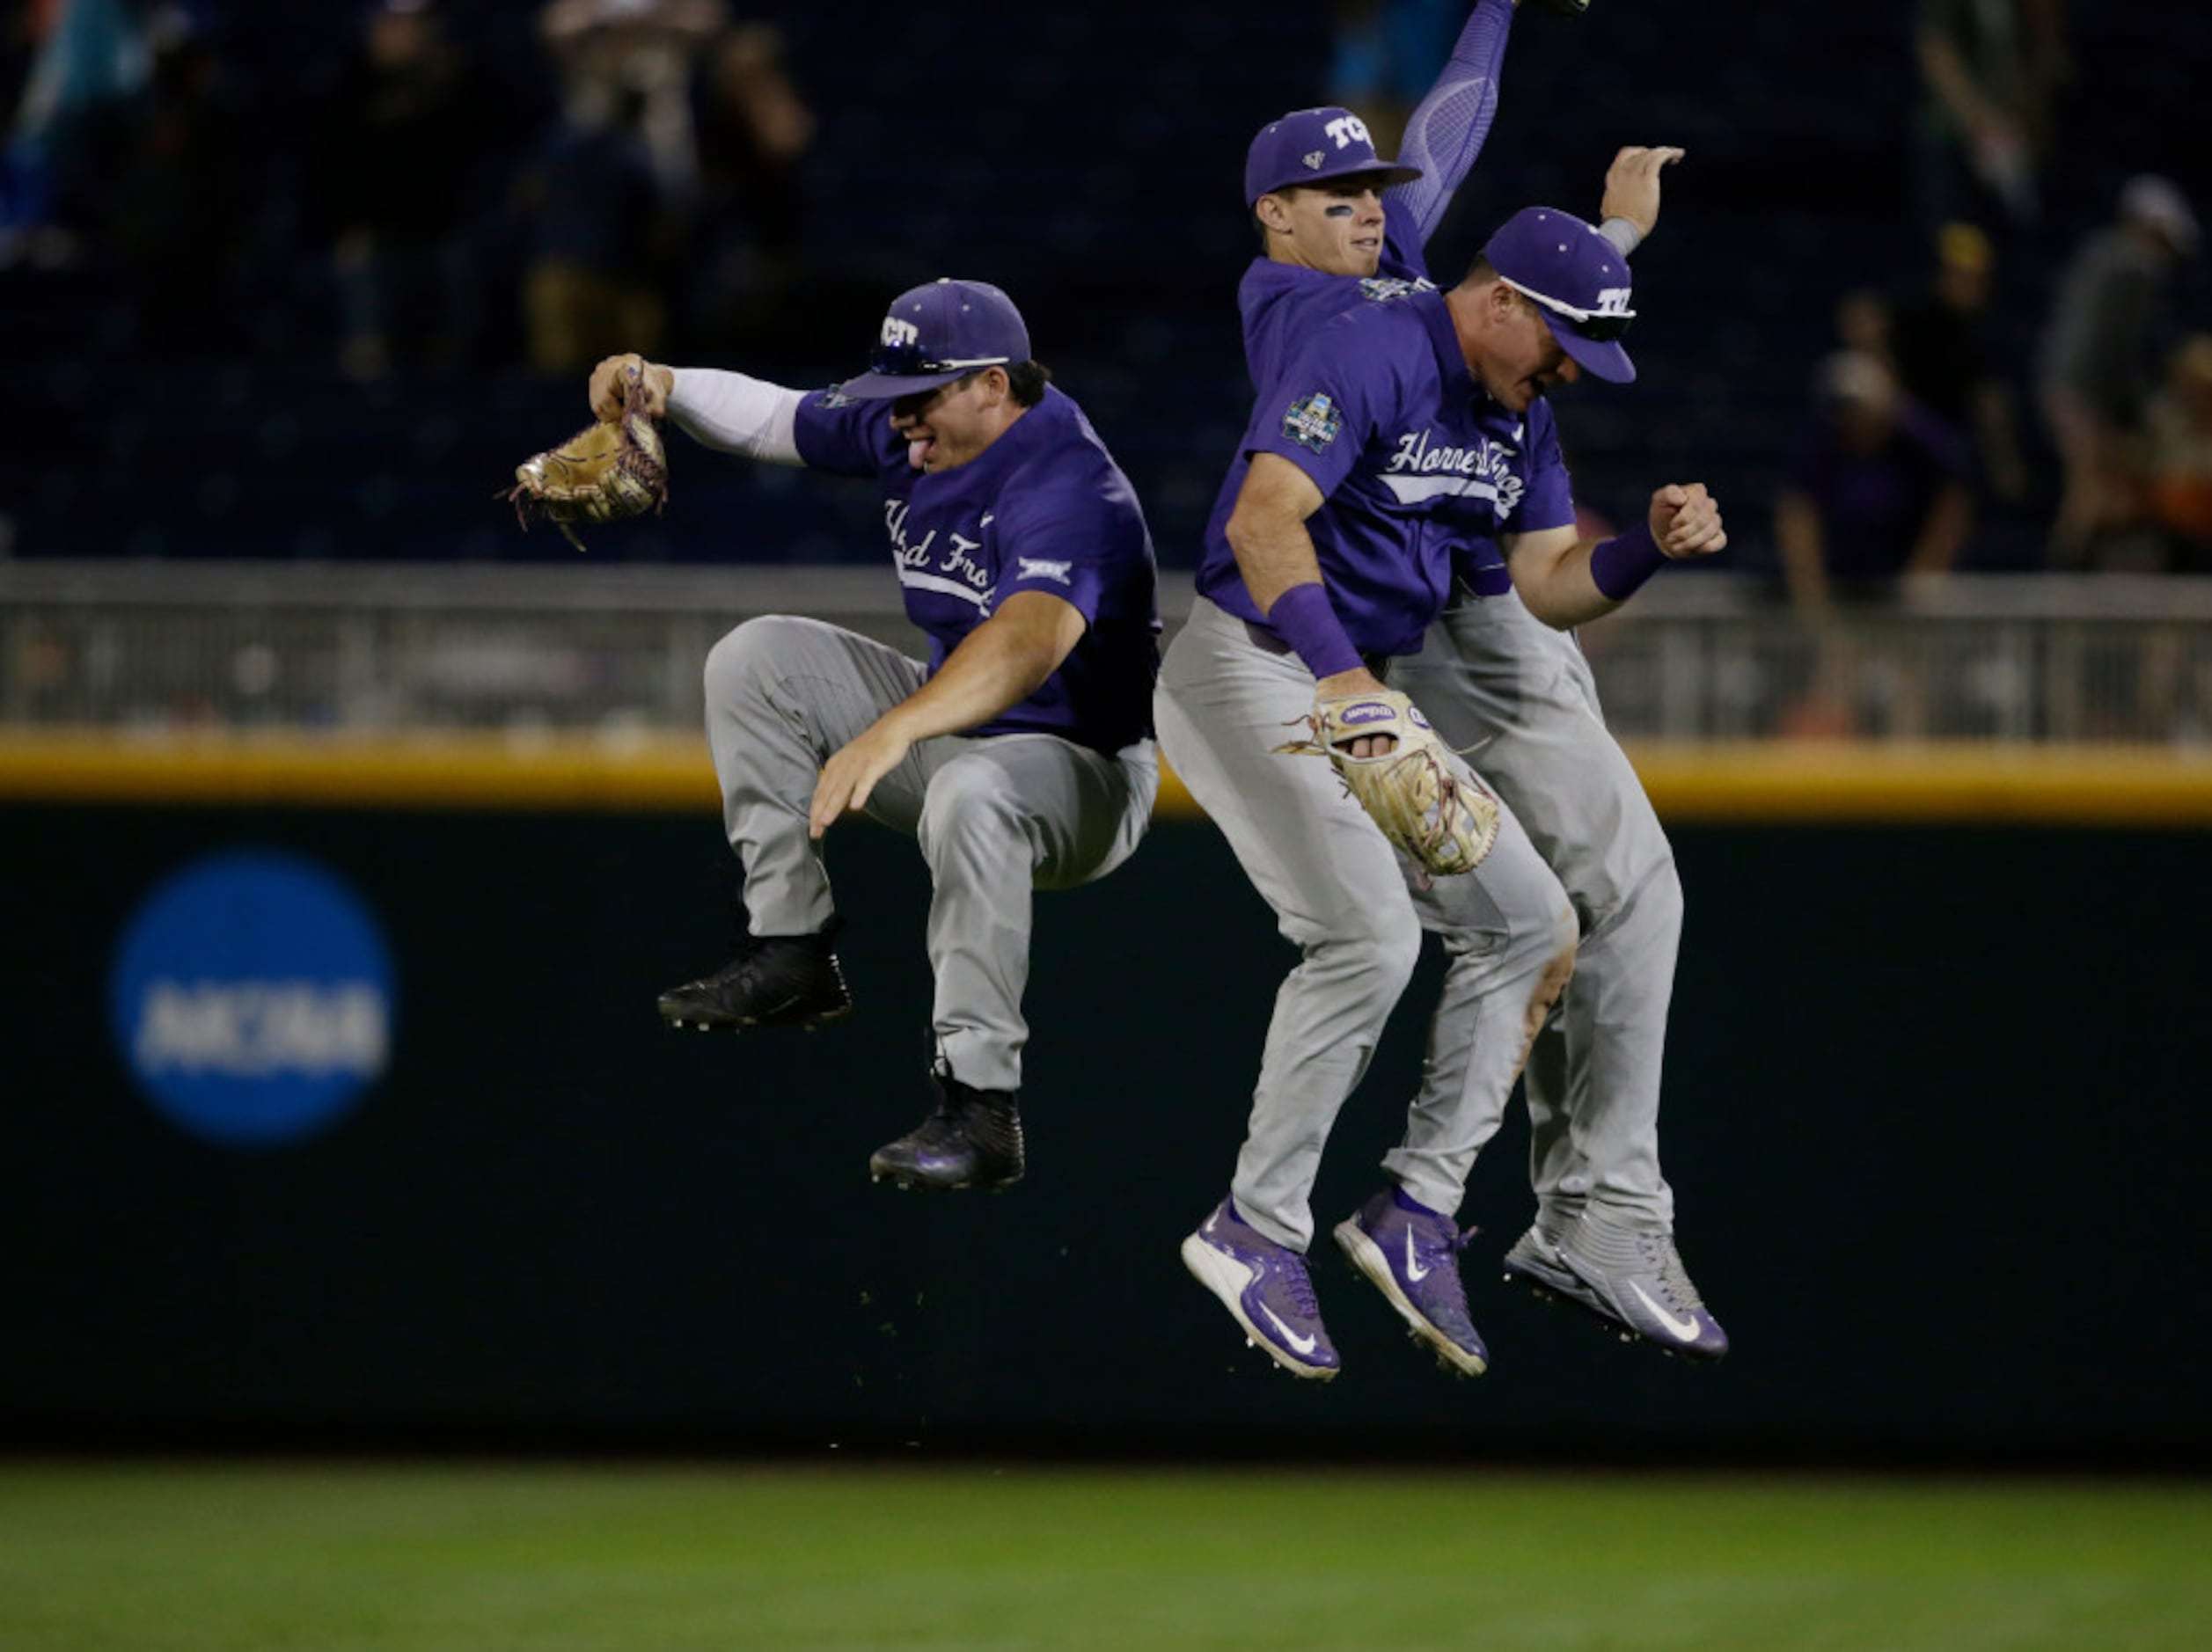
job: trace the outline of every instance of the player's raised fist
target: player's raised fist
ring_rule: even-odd
[[[670,368],[648,362],[638,355],[626,353],[603,359],[593,369],[589,385],[589,398],[593,416],[606,421],[619,419],[622,410],[621,375],[632,366],[641,369],[645,411],[656,419],[666,416],[666,399],[673,386],[674,374]]]
[[[1648,520],[1652,535],[1663,553],[1673,559],[1710,555],[1725,548],[1727,542],[1719,508],[1703,484],[1674,485],[1660,487],[1653,495]]]

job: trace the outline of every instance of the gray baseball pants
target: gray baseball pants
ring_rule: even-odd
[[[1202,597],[1167,654],[1154,707],[1163,752],[1215,823],[1302,957],[1278,990],[1231,1192],[1243,1217],[1272,1240],[1304,1251],[1313,1238],[1310,1194],[1329,1128],[1366,1070],[1384,1023],[1414,970],[1424,929],[1440,934],[1450,960],[1405,1137],[1382,1161],[1410,1196],[1447,1216],[1457,1211],[1476,1154],[1495,1131],[1533,1035],[1573,966],[1575,922],[1563,888],[1509,814],[1492,852],[1475,872],[1425,881],[1351,798],[1325,758],[1275,753],[1313,709],[1315,679],[1296,655],[1270,652],[1234,618]]]
[[[1605,727],[1593,674],[1574,637],[1544,625],[1512,594],[1484,599],[1462,595],[1428,632],[1422,654],[1400,662],[1392,678],[1505,799],[1569,894],[1580,925],[1575,976],[1529,1056],[1526,1089],[1533,1129],[1532,1180],[1543,1218],[1555,1227],[1590,1200],[1637,1225],[1673,1229],[1673,1195],[1659,1167],[1658,1121],[1665,1035],[1684,903],[1669,843],[1631,765]]]
[[[1106,875],[1131,855],[1148,825],[1159,778],[1154,742],[1146,739],[1110,756],[1047,734],[944,736],[920,742],[871,790],[865,814],[917,839],[934,881],[926,939],[935,982],[934,1023],[941,1063],[961,1083],[983,1090],[1018,1090],[1027,1027],[1019,1007],[1029,974],[1032,889],[1073,887]],[[923,685],[926,668],[891,647],[811,618],[771,615],[748,621],[723,637],[709,654],[705,672],[707,738],[723,794],[727,834],[744,868],[744,897],[754,935],[817,932],[833,913],[831,883],[809,825],[809,809],[823,762]]]

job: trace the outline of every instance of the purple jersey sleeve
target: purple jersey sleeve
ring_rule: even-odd
[[[1245,454],[1274,453],[1305,471],[1326,498],[1345,480],[1364,449],[1398,400],[1399,371],[1391,354],[1375,349],[1366,330],[1358,325],[1363,312],[1355,311],[1315,333],[1258,398],[1242,444]]]
[[[1422,169],[1422,178],[1396,186],[1388,193],[1408,208],[1420,243],[1425,244],[1439,224],[1458,186],[1469,172],[1485,142],[1496,112],[1499,78],[1514,11],[1513,0],[1478,0],[1439,77],[1410,117],[1399,156],[1401,163]]]
[[[1042,591],[1073,604],[1090,625],[1097,624],[1113,588],[1129,577],[1132,545],[1127,516],[1102,508],[1095,486],[1084,490],[1054,486],[1054,476],[1046,467],[1031,464],[1000,493],[994,524],[1001,572],[997,586],[997,603],[1022,591]]]
[[[1576,518],[1570,473],[1565,464],[1554,417],[1548,404],[1540,399],[1533,403],[1526,417],[1527,461],[1526,488],[1507,530],[1519,536],[1575,523]]]
[[[847,398],[833,388],[808,396],[801,404],[795,420],[794,437],[801,459],[809,468],[836,474],[875,478],[895,451],[905,448],[889,425],[889,404],[880,401],[861,401]]]

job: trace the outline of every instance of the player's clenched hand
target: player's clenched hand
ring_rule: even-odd
[[[604,420],[619,420],[622,411],[621,373],[633,365],[641,369],[642,398],[646,413],[656,419],[665,417],[667,398],[672,389],[675,376],[670,367],[648,362],[634,353],[605,357],[594,369],[590,381],[589,399],[594,416]]]
[[[1709,555],[1725,548],[1727,541],[1718,505],[1703,484],[1666,486],[1653,494],[1648,521],[1654,537],[1664,555],[1678,559]]]
[[[1670,146],[1629,146],[1620,149],[1607,173],[1599,220],[1624,216],[1635,224],[1640,236],[1648,237],[1655,228],[1660,208],[1660,173],[1663,168],[1683,158],[1684,150]]]
[[[905,759],[912,744],[910,739],[878,723],[833,754],[823,767],[809,809],[809,835],[818,840],[843,813],[862,809],[875,784]]]

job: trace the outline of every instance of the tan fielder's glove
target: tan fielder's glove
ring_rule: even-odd
[[[619,417],[594,424],[559,446],[536,455],[516,468],[516,486],[507,493],[525,530],[535,517],[553,522],[579,551],[585,549],[571,523],[600,523],[663,508],[668,495],[667,465],[661,434],[655,420],[644,410],[641,371],[633,365],[621,376],[622,408]]]
[[[1486,857],[1497,841],[1501,818],[1498,800],[1460,757],[1444,743],[1405,694],[1388,690],[1380,693],[1317,698],[1309,723],[1312,737],[1276,748],[1282,752],[1326,755],[1353,797],[1390,842],[1432,874],[1448,875],[1470,871]],[[1378,756],[1358,757],[1349,749],[1355,740],[1373,735],[1395,736],[1395,747]]]

